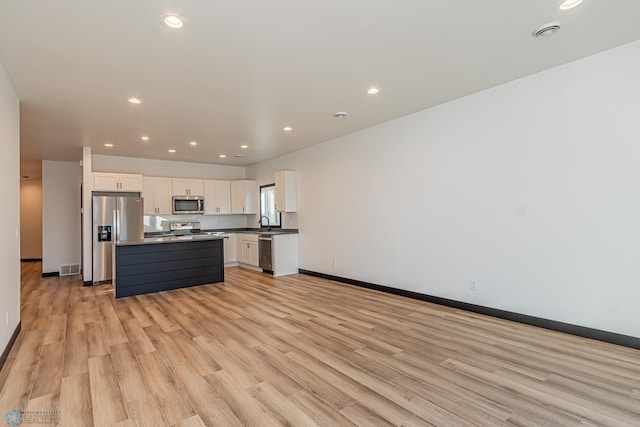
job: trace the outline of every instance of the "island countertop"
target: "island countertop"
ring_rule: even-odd
[[[147,237],[141,240],[116,241],[115,246],[123,246],[140,245],[153,244],[170,243],[183,242],[224,239],[225,236],[210,234],[212,235],[202,234],[196,234],[192,235],[188,235],[155,237]]]

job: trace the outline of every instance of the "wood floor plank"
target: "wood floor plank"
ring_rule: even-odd
[[[293,360],[283,359],[281,354],[268,346],[261,346],[254,349],[262,358],[301,385],[308,391],[312,393],[315,397],[336,410],[339,410],[353,402],[354,397],[348,393],[344,392],[340,386],[334,382],[330,382],[328,376],[319,375],[312,371],[309,366],[312,361],[306,360],[299,363]]]
[[[136,297],[128,298],[124,298],[123,301],[129,310],[134,316],[142,328],[156,324],[153,319],[149,313],[144,309],[141,303],[142,297],[146,297],[144,295]]]
[[[268,382],[262,382],[250,390],[251,396],[258,401],[274,415],[282,425],[301,426],[314,426],[318,425],[307,413],[294,404],[283,395],[273,386]]]
[[[224,341],[224,346],[237,357],[244,362],[246,366],[250,369],[257,379],[263,380],[262,384],[266,381],[269,387],[276,389],[285,396],[289,396],[299,391],[301,388],[300,384],[291,379],[288,375],[269,363],[265,363],[258,353],[252,348],[248,348],[243,346],[234,340],[230,339]]]
[[[210,355],[194,342],[192,338],[183,330],[177,330],[167,334],[172,341],[174,346],[177,346],[185,362],[193,366],[200,375],[204,376],[222,369],[220,365],[216,362],[215,358]]]
[[[154,352],[156,349],[151,342],[141,326],[137,318],[124,320],[122,323],[125,333],[132,348],[135,354],[141,354]]]
[[[128,420],[132,422],[137,427],[154,427],[161,426],[166,424],[156,400],[150,394],[145,396],[141,396],[137,399],[126,403],[127,412],[129,417]]]
[[[565,393],[559,394],[556,390],[543,387],[534,381],[522,376],[516,379],[504,374],[488,373],[469,365],[450,359],[443,364],[452,369],[472,375],[479,378],[486,378],[516,393],[534,398],[547,405],[556,407],[569,413],[582,413],[585,418],[605,425],[634,426],[640,418],[640,416],[634,416],[612,408],[603,411],[599,403]],[[545,388],[548,392],[543,392],[541,388]]]
[[[106,333],[104,326],[100,321],[93,321],[85,324],[85,330],[87,342],[87,354],[89,358],[97,357],[108,354],[108,349]]]
[[[59,343],[64,340],[67,320],[66,314],[50,315],[49,320],[44,336],[43,340],[43,344]]]
[[[23,414],[23,424],[33,424],[35,423],[49,425],[55,425],[56,422],[61,423],[60,398],[59,389],[55,393],[47,394],[29,400],[26,407],[21,411]]]
[[[249,392],[238,383],[234,379],[226,370],[221,370],[204,377],[226,403],[243,426],[279,426],[280,424],[276,418],[261,404],[259,400],[254,399]]]
[[[352,426],[356,425],[449,426],[640,426],[640,351],[429,303],[303,275],[276,277],[235,267],[225,269],[225,282],[115,300],[111,284],[84,287],[80,276],[41,278],[41,263],[21,263],[21,331],[0,374],[0,409],[59,411],[64,426],[238,426],[287,425]]]
[[[202,420],[198,415],[194,416],[186,419],[178,423],[172,425],[174,426],[171,427],[207,427]]]
[[[355,402],[339,411],[343,415],[356,425],[361,427],[376,426],[383,427],[395,425],[368,408],[363,406],[356,402]],[[429,424],[425,423],[425,425],[433,425]]]
[[[93,426],[93,417],[91,401],[91,391],[90,386],[89,373],[85,372],[76,375],[63,377],[60,392],[60,413],[62,425],[77,426]]]
[[[111,357],[124,403],[128,403],[146,398],[150,393],[143,378],[143,374],[136,357],[133,351],[128,343],[123,343],[110,346],[110,353]]]
[[[85,330],[78,332],[71,332],[67,334],[64,345],[64,360],[63,377],[68,377],[88,372],[88,365],[87,342]]]
[[[138,354],[138,359],[145,383],[152,393],[164,418],[169,425],[176,424],[197,414],[192,404],[189,400],[183,385],[171,374],[164,361],[157,352]]]
[[[128,418],[126,409],[110,355],[109,354],[88,358],[91,399],[93,403],[93,422],[96,427],[106,426],[110,426]]]
[[[30,398],[33,399],[45,395],[59,393],[63,371],[63,366],[64,346],[62,342],[45,344],[38,364],[35,376],[35,380],[32,387]]]
[[[73,333],[80,332],[84,331],[84,323],[81,305],[82,304],[80,300],[74,302],[70,300],[69,303],[69,307],[67,313],[66,335]],[[77,294],[72,292],[71,295]]]
[[[102,295],[97,298],[97,302],[99,305],[102,318],[102,323],[105,329],[105,344],[108,346],[127,342],[127,337],[121,323],[121,319],[117,315],[113,306],[114,302],[112,295]]]
[[[221,398],[215,389],[210,386],[205,377],[199,373],[197,368],[186,361],[185,356],[179,346],[174,345],[174,341],[168,333],[164,333],[160,327],[151,326],[144,329],[166,362],[168,369],[175,380],[184,385],[184,393],[188,397],[194,408],[206,424],[217,425],[237,425],[241,424]],[[182,331],[173,331],[174,334]]]
[[[494,425],[501,425],[513,413],[508,407],[486,397],[435,376],[421,369],[390,356],[367,349],[361,349],[359,353],[366,354],[369,358],[396,368],[405,374],[393,380],[404,388],[417,394],[443,407],[462,407],[466,409],[460,412],[467,420],[482,424],[488,420]]]
[[[289,397],[292,403],[302,410],[320,426],[344,426],[348,427],[356,425],[338,411],[335,410],[321,400],[317,399],[313,393],[307,390],[301,390],[301,391],[292,396]]]
[[[246,388],[254,386],[261,382],[261,379],[256,377],[246,364],[242,360],[238,358],[222,344],[216,340],[208,336],[201,336],[194,339],[195,342],[217,362],[221,367],[232,375],[242,386]]]

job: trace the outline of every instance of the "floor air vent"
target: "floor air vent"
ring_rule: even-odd
[[[60,276],[75,275],[80,274],[80,265],[78,264],[72,264],[68,265],[61,265],[60,268]]]

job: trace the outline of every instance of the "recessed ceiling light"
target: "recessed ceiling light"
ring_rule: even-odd
[[[287,132],[288,132],[292,131],[292,127],[288,126],[287,126],[282,129]]]
[[[128,101],[133,104],[140,104],[143,102],[138,98],[132,97],[131,99],[130,97]]]
[[[170,153],[174,153],[177,151],[174,149],[169,149],[168,152]]]
[[[243,149],[249,148],[248,147],[248,145],[244,145],[244,144],[239,147]]]
[[[148,136],[141,136],[141,138],[140,139],[144,141],[149,141],[150,139],[150,137]]]
[[[241,158],[244,156],[240,154],[237,154],[233,156],[236,158]]]
[[[221,158],[225,158],[228,157],[224,154],[220,154],[219,157]]]
[[[190,144],[192,146],[197,146],[198,143],[195,141],[191,141]]]
[[[544,38],[553,35],[558,32],[561,28],[561,23],[557,21],[555,21],[544,24],[533,31],[532,35],[537,38]]]
[[[169,27],[174,29],[178,29],[183,27],[185,22],[184,18],[180,17],[179,15],[173,14],[167,14],[163,15],[163,22]]]
[[[372,95],[380,92],[380,89],[376,87],[370,87],[372,88],[368,89],[367,93]]]
[[[559,6],[560,10],[568,10],[573,8],[576,7],[581,4],[583,0],[566,0]]]
[[[107,147],[113,147],[114,145],[110,143],[105,143],[104,146]]]

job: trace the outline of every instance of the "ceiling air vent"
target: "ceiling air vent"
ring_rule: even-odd
[[[550,36],[556,33],[561,29],[561,23],[557,21],[553,21],[555,22],[550,22],[543,25],[537,28],[533,31],[532,35],[537,38],[542,38]]]

